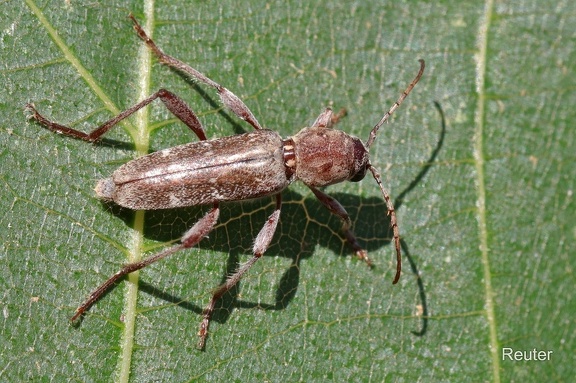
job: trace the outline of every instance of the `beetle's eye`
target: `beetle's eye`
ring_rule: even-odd
[[[358,182],[362,180],[365,177],[366,173],[367,167],[363,167],[360,171],[355,174],[350,180],[352,182]]]

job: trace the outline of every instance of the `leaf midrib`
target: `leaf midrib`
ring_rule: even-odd
[[[478,233],[479,237],[485,296],[485,312],[488,323],[490,352],[492,363],[492,373],[494,383],[500,383],[500,373],[499,346],[495,313],[494,293],[491,278],[491,271],[489,255],[486,209],[486,195],[484,145],[484,123],[486,96],[485,89],[488,36],[494,5],[493,0],[486,0],[484,16],[479,25],[478,37],[477,68],[477,85],[478,101],[475,118],[475,130],[473,147],[476,173],[477,207]]]
[[[121,346],[122,351],[118,364],[119,372],[118,381],[122,383],[129,382],[130,374],[132,367],[132,358],[135,342],[135,329],[136,325],[139,272],[128,274],[125,301],[125,324],[122,335]],[[144,44],[140,44],[137,61],[138,71],[138,100],[143,100],[150,95],[152,56],[149,49]],[[135,113],[136,134],[133,135],[138,156],[146,155],[149,150],[150,141],[149,116],[149,108],[144,108]],[[131,244],[129,248],[129,262],[137,262],[142,259],[144,235],[145,211],[140,210],[135,213]],[[153,36],[154,18],[154,6],[153,1],[145,1],[144,12],[145,17],[144,28],[151,38]]]
[[[121,351],[118,362],[118,382],[128,382],[132,366],[132,356],[135,343],[134,339],[137,310],[138,272],[134,272],[128,276],[126,286],[124,318],[124,325],[121,340]],[[121,113],[120,108],[116,105],[69,47],[33,0],[25,0],[27,4],[71,66],[77,71],[97,97],[102,101],[106,109],[110,111],[113,116]],[[121,122],[133,139],[138,157],[147,154],[149,149],[149,113],[147,107],[135,113],[135,126],[125,120]],[[137,96],[139,100],[147,97],[150,91],[151,55],[148,49],[142,44],[139,49],[138,62],[139,71],[138,86],[139,91]],[[131,242],[127,248],[128,252],[128,262],[136,262],[142,258],[143,231],[144,227],[144,211],[137,211],[135,215]],[[154,23],[153,1],[147,0],[144,5],[145,27],[151,37]]]

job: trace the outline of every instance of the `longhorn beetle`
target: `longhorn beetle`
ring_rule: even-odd
[[[216,90],[222,103],[254,128],[254,132],[216,139],[208,140],[203,127],[194,112],[176,95],[168,90],[162,89],[106,122],[88,134],[48,120],[37,111],[32,103],[27,105],[31,118],[55,133],[90,142],[96,142],[117,123],[159,98],[170,111],[196,134],[200,141],[166,149],[132,160],[118,168],[111,177],[98,181],[95,191],[99,198],[133,210],[169,209],[198,205],[212,205],[211,209],[181,237],[180,243],[138,262],[127,264],[95,290],[89,296],[77,309],[70,321],[78,319],[115,283],[126,275],[147,266],[180,250],[194,246],[211,232],[218,219],[220,202],[243,200],[275,195],[276,206],[255,239],[252,258],[243,264],[214,291],[209,304],[204,310],[198,334],[200,338],[198,348],[204,349],[211,317],[218,299],[232,288],[269,247],[280,217],[281,191],[296,180],[302,181],[329,211],[341,218],[345,237],[359,258],[371,266],[371,261],[352,233],[350,217],[338,201],[323,192],[318,188],[348,180],[354,182],[362,180],[367,171],[371,172],[379,187],[387,207],[397,258],[397,269],[393,284],[399,280],[401,269],[400,237],[395,211],[389,195],[382,183],[380,175],[370,162],[368,150],[374,141],[378,130],[400,105],[423,75],[425,64],[421,59],[419,72],[395,103],[373,128],[366,143],[342,131],[331,129],[340,116],[327,107],[310,127],[305,127],[294,136],[284,139],[276,132],[264,129],[241,99],[229,90],[188,65],[164,53],[148,36],[133,16],[129,15],[136,32],[161,63],[165,64]]]

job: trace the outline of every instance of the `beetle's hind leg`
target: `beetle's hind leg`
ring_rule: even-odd
[[[231,110],[236,115],[247,122],[256,129],[263,129],[253,114],[243,101],[231,91],[209,78],[205,75],[187,64],[175,58],[164,53],[145,32],[131,13],[128,17],[134,22],[134,28],[138,35],[158,58],[160,62],[169,66],[179,71],[192,77],[202,83],[216,89],[223,104]]]
[[[78,307],[74,315],[70,320],[74,321],[84,314],[106,291],[125,276],[171,255],[181,250],[195,246],[199,242],[211,232],[217,221],[220,212],[218,203],[215,203],[212,209],[203,217],[190,229],[183,235],[180,244],[171,247],[164,250],[141,261],[124,265],[119,271],[107,280],[91,293],[87,299]]]
[[[195,114],[185,102],[175,94],[165,89],[161,89],[150,96],[104,123],[90,133],[85,133],[49,120],[39,113],[36,109],[34,105],[30,103],[26,105],[26,109],[31,111],[30,117],[53,132],[75,138],[90,142],[97,141],[114,126],[137,111],[146,106],[156,99],[159,98],[170,111],[180,120],[184,123],[202,140],[206,140],[205,132],[200,122]]]

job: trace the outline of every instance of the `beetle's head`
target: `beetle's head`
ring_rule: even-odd
[[[352,175],[349,179],[352,182],[356,182],[361,181],[365,177],[369,164],[369,153],[363,142],[359,139],[355,137],[352,137],[354,150],[354,161]]]

